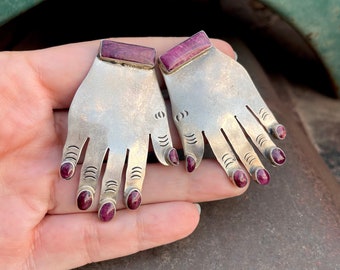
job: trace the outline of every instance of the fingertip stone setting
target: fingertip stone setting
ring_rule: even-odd
[[[99,211],[98,214],[99,219],[105,222],[110,221],[114,217],[116,213],[116,209],[115,205],[111,202],[106,202],[101,206]]]
[[[177,150],[174,148],[172,148],[168,153],[168,159],[171,164],[175,166],[179,165],[179,158]]]
[[[286,156],[283,150],[277,147],[275,148],[273,148],[270,152],[270,158],[273,164],[276,165],[280,166],[284,164],[286,160]]]
[[[60,167],[60,175],[63,179],[67,180],[71,179],[74,173],[75,169],[75,168],[72,162],[66,161],[67,162],[63,162]]]
[[[273,134],[274,132],[275,137],[281,140],[284,140],[287,134],[287,131],[284,125],[280,124],[278,124],[278,126],[277,124],[273,130]]]
[[[186,167],[187,171],[191,173],[192,172],[195,170],[196,166],[196,161],[192,156],[188,155],[186,158]]]
[[[136,210],[141,204],[141,194],[138,190],[134,189],[128,195],[126,202],[126,206],[131,210]]]
[[[80,192],[77,198],[77,204],[79,209],[82,210],[87,210],[92,205],[93,199],[93,195],[91,191],[88,190],[84,190]]]
[[[242,170],[241,169],[237,169],[233,174],[232,176],[233,180],[237,187],[242,188],[246,186],[248,182],[248,177],[246,173]]]
[[[262,185],[266,185],[269,184],[270,180],[270,176],[269,172],[265,169],[264,168],[260,168],[255,171],[255,178],[258,183]]]

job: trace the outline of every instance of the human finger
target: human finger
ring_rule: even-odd
[[[57,215],[47,215],[38,229],[39,241],[34,250],[34,255],[35,267],[41,269],[69,269],[81,266],[89,263],[116,258],[132,254],[137,252],[173,242],[184,238],[193,232],[199,221],[200,209],[198,205],[186,202],[171,202],[141,206],[138,211],[121,210],[117,212],[117,217],[115,222],[102,222],[98,220],[96,216],[89,213],[81,214]]]

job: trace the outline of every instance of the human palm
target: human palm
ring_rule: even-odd
[[[125,210],[122,193],[118,195],[117,216],[112,222],[102,223],[94,212],[82,212],[76,207],[75,196],[78,187],[79,173],[78,169],[71,181],[65,181],[59,178],[59,168],[67,132],[67,111],[76,90],[88,71],[97,52],[98,41],[66,45],[42,50],[19,52],[0,52],[0,65],[0,198],[2,202],[0,208],[0,265],[2,269],[64,269],[76,267],[95,261],[105,260],[131,254],[138,251],[165,244],[186,237],[196,228],[199,218],[199,212],[192,202],[210,201],[240,195],[246,189],[239,189],[230,182],[216,161],[212,160],[204,160],[200,166],[200,174],[189,174],[181,167],[167,167],[157,163],[149,164],[143,188],[143,205],[136,211]],[[182,38],[139,38],[121,40],[153,47],[160,53],[179,42]],[[232,49],[226,43],[216,40],[215,44],[232,56]],[[175,147],[181,146],[172,122],[171,127]],[[126,223],[133,224],[127,228]],[[156,224],[159,230],[153,229]]]

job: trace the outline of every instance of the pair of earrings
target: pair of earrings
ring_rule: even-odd
[[[146,169],[150,137],[155,155],[162,165],[179,165],[179,159],[177,151],[173,146],[168,123],[166,107],[157,79],[155,68],[157,63],[164,78],[170,98],[173,119],[176,125],[182,143],[187,172],[193,172],[199,165],[203,157],[205,140],[207,140],[217,160],[235,185],[241,188],[245,186],[249,180],[249,175],[258,183],[264,185],[269,183],[270,176],[255,151],[251,143],[275,166],[281,166],[286,160],[285,152],[276,145],[271,138],[284,139],[286,135],[285,127],[278,122],[261,97],[246,70],[236,61],[215,48],[204,31],[200,31],[174,47],[159,57],[157,62],[155,49],[147,47],[106,40],[101,41],[98,55],[95,59],[87,75],[79,87],[70,106],[67,138],[64,146],[60,174],[63,179],[71,179],[74,174],[82,153],[85,153],[81,168],[77,199],[78,209],[88,210],[93,203],[98,183],[98,178],[102,178],[98,212],[98,217],[105,222],[111,220],[116,212],[117,195],[121,185],[123,172],[126,164],[124,195],[126,207],[130,209],[137,209],[141,203],[141,192]]]

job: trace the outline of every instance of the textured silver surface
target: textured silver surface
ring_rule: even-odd
[[[214,46],[188,63],[171,73],[163,72],[170,98],[173,117],[181,138],[185,155],[195,156],[197,167],[202,159],[204,151],[204,135],[208,141],[217,159],[226,172],[230,176],[234,170],[241,167],[237,159],[237,155],[250,174],[254,174],[257,168],[264,168],[261,161],[247,137],[249,137],[262,154],[267,157],[271,149],[277,147],[269,135],[279,123],[262,98],[245,68],[235,60],[219,51]]]
[[[63,162],[69,161],[76,165],[86,144],[86,153],[82,166],[79,187],[79,191],[88,190],[94,193],[97,187],[104,158],[107,154],[107,161],[101,189],[101,202],[109,200],[116,202],[116,198],[121,182],[123,169],[127,157],[127,166],[125,178],[124,195],[127,196],[129,192],[134,189],[141,191],[145,173],[149,144],[149,137],[151,137],[153,148],[158,159],[163,165],[168,165],[168,152],[173,148],[168,124],[165,104],[157,80],[155,70],[132,67],[127,65],[115,64],[95,58],[91,69],[79,87],[72,102],[69,112],[68,132],[63,153]]]

